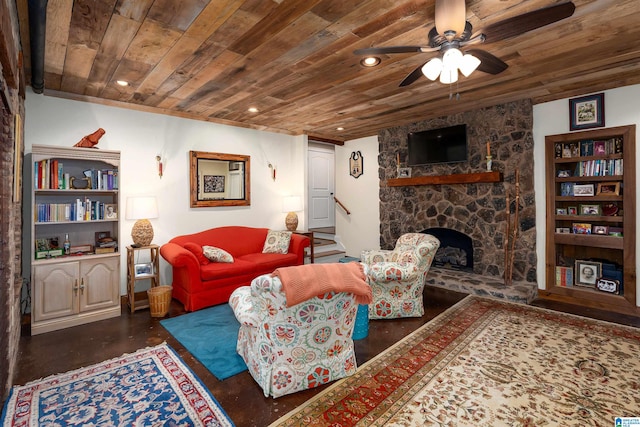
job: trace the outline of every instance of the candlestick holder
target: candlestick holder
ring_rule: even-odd
[[[486,156],[486,160],[487,164],[486,163],[487,170],[488,172],[492,171],[492,157],[493,156],[490,155]]]

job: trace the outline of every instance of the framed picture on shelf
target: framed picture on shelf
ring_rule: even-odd
[[[104,218],[107,219],[116,219],[118,218],[117,205],[115,204],[105,204],[104,207]]]
[[[580,142],[580,155],[583,156],[593,156],[594,154],[594,142],[591,140],[585,140]]]
[[[609,227],[608,230],[608,235],[611,236],[618,237],[622,237],[623,235],[623,228],[621,227]]]
[[[577,215],[577,207],[573,206],[569,206],[568,209],[568,215]]]
[[[574,194],[574,188],[575,184],[573,183],[563,182],[560,187],[561,191],[561,196],[573,196]]]
[[[601,209],[600,205],[596,204],[586,204],[584,205],[580,205],[580,215],[601,215]]]
[[[573,223],[573,233],[576,234],[591,234],[592,230],[592,227],[590,223]]]
[[[145,263],[135,264],[134,267],[135,277],[137,278],[142,277],[149,276],[154,274],[153,269],[153,263],[149,262],[151,263]]]
[[[581,286],[593,287],[594,289],[598,279],[601,275],[602,263],[598,262],[589,261],[583,260],[575,260],[575,281],[576,285]]]
[[[594,226],[593,227],[593,234],[606,235],[608,234],[608,230],[609,228],[608,226],[596,225]]]
[[[410,178],[411,176],[411,168],[398,168],[397,172],[398,174],[398,178]]]
[[[594,184],[575,184],[573,187],[573,195],[576,196],[593,196],[594,194]]]
[[[602,183],[598,183],[597,190],[597,195],[619,195],[620,191],[620,182],[604,182]]]
[[[571,99],[569,99],[570,121],[570,130],[572,131],[600,127],[605,127],[604,100],[604,93],[600,93]]]
[[[556,215],[567,215],[567,209],[565,208],[557,208],[556,211]]]
[[[563,234],[570,234],[570,228],[566,227],[557,227],[556,229],[556,233]]]
[[[606,155],[606,145],[605,141],[594,141],[593,145],[594,153],[592,153],[596,156],[602,156]]]

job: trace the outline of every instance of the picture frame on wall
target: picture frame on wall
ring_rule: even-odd
[[[570,130],[572,131],[600,127],[605,127],[604,97],[604,93],[599,93],[570,99],[569,98],[570,121]]]

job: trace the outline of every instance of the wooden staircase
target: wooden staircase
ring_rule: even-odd
[[[315,263],[338,262],[339,259],[345,256],[345,252],[340,244],[335,241],[335,227],[325,227],[321,228],[309,229],[314,232],[314,253]]]

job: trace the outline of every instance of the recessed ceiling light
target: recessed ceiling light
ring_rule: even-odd
[[[343,131],[344,129],[344,127],[337,127],[336,130],[339,131]]]
[[[367,58],[363,58],[360,62],[362,66],[369,67],[373,67],[378,65],[381,63],[381,59],[377,57],[365,57]]]
[[[127,86],[130,84],[126,81],[122,80],[117,80],[116,83],[121,86]]]
[[[252,113],[257,113],[259,111],[258,108],[254,107],[250,107],[249,106],[248,111]]]

